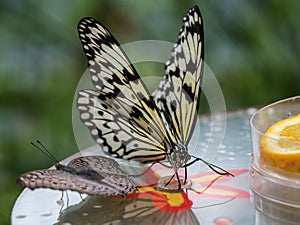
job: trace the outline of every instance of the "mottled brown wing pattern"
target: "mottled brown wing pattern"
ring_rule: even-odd
[[[47,188],[57,190],[70,190],[91,195],[111,196],[116,195],[125,195],[130,192],[134,192],[137,188],[135,184],[119,166],[114,160],[100,156],[91,156],[86,158],[82,157],[74,159],[67,166],[59,165],[57,170],[53,169],[47,170],[37,170],[25,173],[20,176],[17,181],[18,183],[31,189],[42,188]]]
[[[93,170],[101,174],[105,174],[120,175],[127,176],[127,173],[123,170],[121,168],[119,164],[114,160],[113,159],[101,156],[85,156],[83,157],[78,157],[74,159],[73,159],[67,164],[68,166],[73,168],[77,171],[79,172],[84,169],[89,170]]]

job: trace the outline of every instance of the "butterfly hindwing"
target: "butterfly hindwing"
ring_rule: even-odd
[[[111,103],[112,99],[99,100],[99,94],[95,91],[89,90],[79,91],[78,98],[78,106],[80,113],[81,121],[88,127],[93,138],[97,143],[101,145],[104,151],[114,157],[128,159],[135,159],[141,162],[153,161],[158,160],[163,160],[165,157],[165,150],[160,134],[155,131],[152,127],[155,126],[147,123],[142,113],[135,118],[131,118],[126,115],[125,116],[121,113],[127,110],[127,106],[123,104],[118,104],[118,107]],[[132,108],[128,106],[128,111]],[[153,131],[155,133],[152,137]]]
[[[162,115],[163,120],[168,124],[169,131],[175,136],[180,143],[188,143],[191,137],[195,124],[199,107],[199,101],[201,90],[201,84],[203,73],[204,54],[203,23],[200,12],[197,6],[194,6],[183,19],[183,25],[179,34],[178,41],[174,46],[171,53],[171,57],[165,64],[165,75],[158,88],[152,95]]]
[[[88,64],[93,84],[98,91],[88,90],[79,91],[77,104],[82,122],[88,127],[95,141],[103,147],[103,150],[113,156],[128,159],[135,159],[141,162],[159,161],[165,159],[165,154],[170,152],[170,137],[167,133],[157,108],[147,89],[134,68],[116,40],[104,26],[92,18],[84,18],[79,23],[78,28],[79,36],[88,59]]]

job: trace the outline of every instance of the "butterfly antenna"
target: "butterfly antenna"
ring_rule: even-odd
[[[40,151],[46,155],[55,162],[58,163],[59,163],[58,161],[52,153],[38,140],[37,139],[36,143],[32,142],[29,143],[32,145]]]

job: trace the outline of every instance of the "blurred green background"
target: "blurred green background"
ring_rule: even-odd
[[[53,162],[32,147],[29,142],[39,138],[59,160],[78,152],[72,129],[72,103],[77,84],[86,68],[86,60],[76,30],[77,23],[82,17],[91,16],[104,23],[121,43],[125,43],[140,40],[162,40],[172,42],[176,41],[182,18],[191,6],[198,4],[204,18],[205,34],[205,54],[206,62],[216,76],[222,88],[228,110],[234,110],[251,106],[262,105],[281,99],[299,94],[300,80],[300,13],[300,2],[296,0],[284,1],[275,0],[265,1],[255,0],[249,1],[243,0],[181,1],[115,0],[108,1],[94,0],[56,0],[48,1],[26,0],[1,0],[0,5],[0,97],[1,104],[0,119],[0,222],[4,225],[10,224],[10,213],[14,202],[23,189],[14,180],[25,171],[52,166]],[[163,73],[162,64],[157,73]],[[141,64],[138,69],[143,71]]]

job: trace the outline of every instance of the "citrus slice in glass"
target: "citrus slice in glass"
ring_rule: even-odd
[[[274,124],[270,127],[262,137],[260,143],[260,155],[262,164],[266,166],[270,166],[287,172],[300,173],[300,113],[299,115],[282,120]]]

